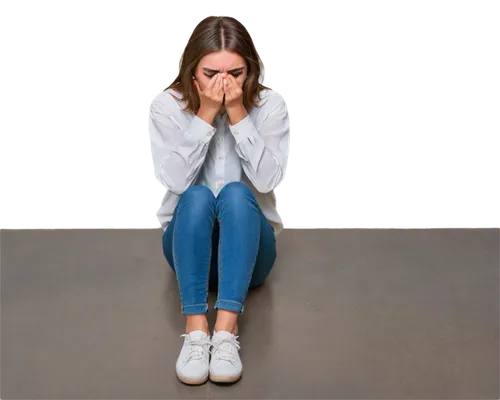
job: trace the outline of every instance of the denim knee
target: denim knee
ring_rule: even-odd
[[[253,193],[249,187],[248,185],[243,182],[239,181],[235,181],[227,184],[221,189],[218,195],[219,197],[222,196],[231,196],[239,192],[246,192],[253,195]]]
[[[220,208],[224,205],[230,209],[234,207],[238,208],[241,207],[241,202],[247,204],[258,203],[252,191],[248,185],[244,183],[239,181],[229,183],[222,188],[218,194],[217,203],[217,212],[220,213]]]
[[[194,201],[197,205],[204,201],[208,202],[212,201],[215,197],[211,189],[204,185],[192,185],[184,192],[182,194],[179,201],[187,201],[189,202]]]

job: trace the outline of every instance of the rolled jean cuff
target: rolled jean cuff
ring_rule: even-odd
[[[243,314],[244,309],[244,305],[241,303],[236,301],[219,299],[215,302],[214,307],[216,309],[218,308],[230,311],[239,312],[237,313]]]
[[[201,303],[199,304],[183,306],[181,308],[182,313],[185,314],[200,314],[207,313],[208,311],[208,304],[206,303]]]

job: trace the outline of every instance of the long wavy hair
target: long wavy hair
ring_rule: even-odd
[[[179,74],[171,84],[164,90],[173,89],[182,95],[181,101],[186,102],[185,112],[198,112],[200,105],[199,95],[191,77],[199,62],[204,56],[213,52],[223,50],[238,53],[246,62],[248,74],[243,84],[243,104],[248,113],[254,107],[258,107],[261,91],[269,88],[259,83],[259,79],[264,69],[263,64],[256,50],[252,40],[246,28],[238,21],[232,17],[220,16],[210,16],[201,21],[195,28],[185,48],[179,64]]]

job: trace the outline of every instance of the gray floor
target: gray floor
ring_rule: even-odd
[[[297,399],[301,398],[400,399],[499,399],[499,229],[374,230],[350,229],[284,230],[278,237],[278,259],[264,286],[250,291],[240,323],[241,356],[244,367],[243,379],[232,385],[208,383],[198,387],[186,386],[176,379],[174,365],[183,340],[184,318],[181,313],[176,280],[161,251],[161,229],[148,230],[1,230],[1,398],[91,399],[252,398]],[[213,327],[215,294],[209,294],[209,321]]]

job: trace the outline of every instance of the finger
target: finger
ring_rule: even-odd
[[[223,91],[224,80],[222,76],[222,74],[220,74],[220,78],[218,82],[219,93],[222,93],[223,95],[224,89]]]
[[[221,88],[223,79],[222,74],[219,73],[218,75],[219,75],[217,80],[214,86],[214,87],[219,95],[220,97],[222,94],[223,90]]]
[[[209,82],[206,86],[206,88],[213,88],[214,85],[217,80],[217,74],[216,74],[211,78],[210,78]]]
[[[218,79],[220,79],[220,74],[218,73],[211,78],[208,85],[206,85],[210,88],[212,88],[216,87],[216,83],[218,83]]]
[[[221,88],[222,76],[219,72],[217,75],[218,75],[213,87],[214,91],[214,93],[217,99],[220,100],[222,95],[221,92]]]
[[[233,89],[237,87],[238,87],[242,88],[241,87],[234,76],[231,76],[231,82]]]
[[[235,81],[235,79],[233,75],[229,74],[228,77],[230,83],[233,84]]]
[[[221,75],[217,85],[219,97],[219,100],[223,101],[224,93],[223,80],[224,80]]]
[[[231,75],[228,75],[228,78],[226,79],[225,92],[229,97],[230,98],[232,98],[232,83],[231,78],[234,79]]]

